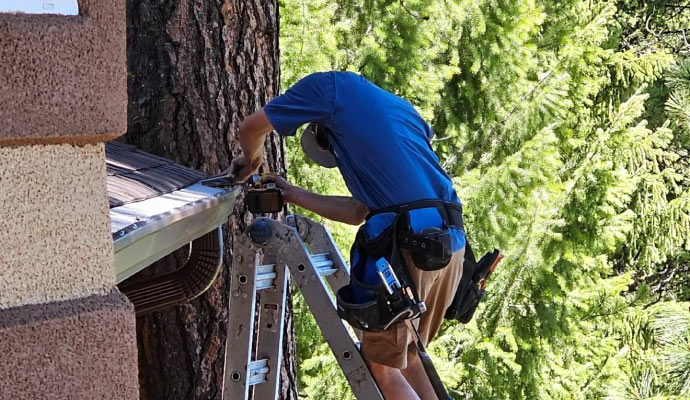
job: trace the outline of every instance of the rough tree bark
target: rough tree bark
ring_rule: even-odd
[[[172,159],[181,164],[213,174],[223,171],[240,151],[237,134],[241,120],[279,93],[278,12],[276,0],[127,0],[129,126],[123,140],[143,150]],[[220,399],[223,377],[232,240],[232,233],[244,228],[251,217],[240,202],[225,229],[224,270],[214,285],[204,296],[190,303],[138,318],[137,322],[141,395],[141,399]],[[291,307],[288,311],[287,336],[281,383],[281,399],[297,399],[294,357],[294,334]],[[284,168],[284,152],[282,139],[273,133],[266,142],[264,170]],[[179,253],[163,260],[151,269],[159,271],[174,268],[180,257]]]

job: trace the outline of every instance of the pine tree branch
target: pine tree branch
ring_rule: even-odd
[[[436,142],[445,141],[453,138],[454,137],[456,136],[452,135],[448,135],[448,136],[437,138],[433,138],[432,137],[431,142]]]
[[[416,19],[421,20],[425,20],[423,21],[429,20],[429,17],[424,15],[421,15],[414,13],[406,7],[403,1],[404,0],[399,0],[399,3],[406,12],[411,16]]]
[[[671,30],[659,32],[658,35],[675,35],[680,34],[685,35],[686,31],[686,29],[678,29],[676,30]]]
[[[599,313],[592,314],[582,317],[581,321],[590,321],[602,317],[606,317],[619,314],[627,309],[630,305],[629,303],[625,303],[621,305]]]
[[[543,77],[526,93],[517,100],[509,112],[501,121],[493,125],[490,131],[486,134],[484,142],[487,143],[491,142],[491,139],[496,132],[497,127],[504,128],[507,123],[513,116],[524,101],[528,99],[552,77],[557,68],[565,61],[566,57],[562,57],[558,62],[547,74]],[[471,169],[477,165],[480,159],[475,159],[470,162],[467,169]]]
[[[690,5],[680,5],[666,4],[662,4],[663,6],[667,8],[680,9],[690,9]]]
[[[609,356],[606,356],[602,362],[598,365],[596,369],[598,373],[591,376],[589,378],[580,388],[580,393],[584,393],[588,386],[597,378],[602,375],[603,369],[603,368],[607,363],[609,359]]]

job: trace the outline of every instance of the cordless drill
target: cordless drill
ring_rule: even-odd
[[[282,191],[272,182],[265,182],[266,176],[280,176],[280,173],[267,173],[265,174],[256,174],[252,175],[246,180],[244,184],[248,189],[245,201],[250,212],[254,214],[274,213],[282,211],[284,206],[284,201]],[[227,188],[234,185],[234,176],[224,173],[200,181],[201,184],[209,187],[220,188]]]
[[[262,175],[258,174],[252,175],[246,182],[249,187],[245,201],[250,212],[254,214],[275,213],[282,211],[284,206],[284,200],[282,192],[273,182],[264,182],[266,175],[279,175],[272,173]]]

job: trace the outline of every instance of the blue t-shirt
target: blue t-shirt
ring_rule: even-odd
[[[333,147],[338,167],[353,197],[366,205],[371,210],[427,199],[437,199],[460,203],[453,187],[451,179],[442,168],[429,142],[434,132],[409,102],[378,87],[363,77],[352,72],[324,72],[312,74],[302,79],[263,108],[275,131],[283,135],[294,135],[297,128],[306,123],[316,122],[329,128],[332,133],[328,140]],[[460,230],[453,235],[453,250],[461,249],[465,243],[464,234]],[[418,222],[412,221],[416,230],[435,225],[434,219],[427,216]]]

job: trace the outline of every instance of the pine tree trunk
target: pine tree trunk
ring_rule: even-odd
[[[223,171],[240,151],[237,133],[241,120],[273,98],[279,91],[278,15],[277,2],[262,0],[195,0],[127,0],[129,126],[123,140],[141,149],[173,160],[184,165],[213,174]],[[211,289],[198,300],[138,318],[137,322],[141,395],[141,399],[220,399],[223,378],[232,241],[232,233],[244,228],[251,217],[240,202],[225,229],[224,270]],[[291,306],[288,311],[281,388],[281,399],[297,399],[294,359],[294,333]],[[284,168],[284,153],[282,139],[273,133],[266,142],[264,170]],[[151,270],[167,270],[176,267],[183,256],[179,252],[157,263]]]

